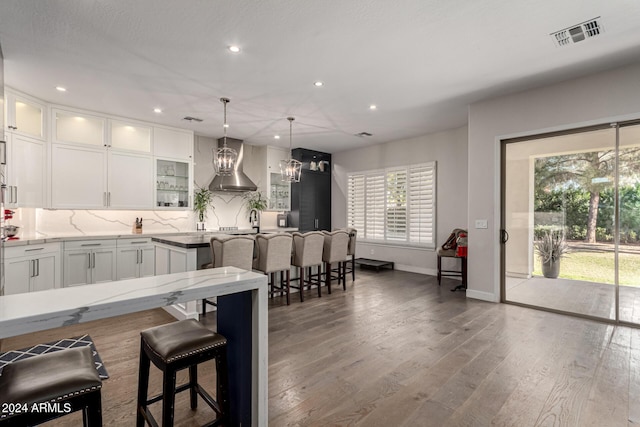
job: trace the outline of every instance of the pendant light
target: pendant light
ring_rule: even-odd
[[[228,126],[227,121],[227,105],[230,101],[229,99],[224,97],[220,99],[224,106],[224,121],[223,126],[224,134],[223,147],[218,149],[214,154],[213,162],[215,171],[218,175],[227,176],[232,175],[237,159],[237,154],[236,150],[227,147],[227,130]]]
[[[289,156],[288,160],[281,160],[280,165],[282,181],[287,182],[299,182],[301,177],[301,168],[302,164],[299,160],[292,159],[291,155],[292,151],[292,124],[295,119],[294,117],[288,117],[287,120],[289,120],[290,126],[290,141]]]

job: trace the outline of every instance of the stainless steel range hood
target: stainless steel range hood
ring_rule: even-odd
[[[214,191],[239,192],[256,191],[258,187],[243,173],[243,163],[244,157],[243,141],[236,139],[227,137],[227,146],[237,151],[238,157],[232,175],[226,176],[216,175],[209,186],[209,190]],[[223,147],[223,138],[218,139],[218,147]]]

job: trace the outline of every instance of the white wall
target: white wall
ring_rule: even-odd
[[[453,228],[467,228],[467,143],[468,133],[467,126],[455,129],[405,140],[395,141],[364,148],[346,151],[333,154],[332,205],[332,227],[337,228],[346,226],[346,178],[348,173],[352,172],[415,164],[431,161],[437,161],[437,210],[436,214],[437,228],[437,245],[443,244]],[[394,261],[397,269],[435,275],[437,271],[435,250],[431,250],[365,244],[358,242],[356,256],[383,260]],[[453,265],[442,265],[446,268]]]
[[[548,131],[570,129],[583,126],[640,117],[640,63],[549,86],[472,104],[469,110],[469,177],[468,220],[471,225],[477,219],[488,219],[489,229],[469,229],[469,278],[467,296],[492,301],[500,301],[500,251],[499,238],[500,216],[500,201],[499,180],[500,173],[499,150],[499,140],[511,137],[532,135]]]

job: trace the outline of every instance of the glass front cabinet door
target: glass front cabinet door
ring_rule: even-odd
[[[186,209],[191,208],[191,191],[190,184],[192,180],[191,177],[190,163],[181,161],[171,160],[156,159],[156,207],[164,209]]]

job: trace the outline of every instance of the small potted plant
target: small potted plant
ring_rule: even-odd
[[[199,231],[205,231],[205,225],[204,220],[205,220],[207,211],[209,207],[214,208],[213,203],[213,194],[209,189],[205,188],[197,187],[194,193],[194,209],[198,214],[198,221],[196,224],[196,229]]]
[[[536,251],[540,256],[542,267],[542,271],[545,278],[557,278],[559,274],[560,264],[560,259],[570,251],[563,232],[558,230],[550,230],[545,233],[542,238],[534,243],[534,247]]]

